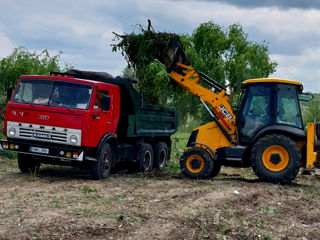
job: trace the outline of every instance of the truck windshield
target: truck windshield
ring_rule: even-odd
[[[43,105],[61,107],[77,109],[87,109],[89,105],[90,100],[92,91],[92,86],[81,84],[66,82],[49,80],[33,79],[22,79],[19,84],[13,100],[14,102],[30,104]]]

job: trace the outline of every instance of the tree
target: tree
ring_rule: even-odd
[[[268,46],[264,43],[260,44],[252,42],[248,40],[248,34],[243,31],[242,27],[238,24],[231,25],[226,29],[225,29],[211,21],[202,24],[194,30],[192,36],[186,39],[189,41],[189,46],[186,50],[187,55],[189,56],[192,64],[196,69],[205,73],[221,84],[224,85],[228,84],[233,85],[240,83],[246,79],[255,78],[267,77],[274,72],[277,65],[276,63],[271,61],[268,55]]]
[[[42,75],[49,75],[51,71],[56,71],[65,70],[73,67],[65,65],[63,69],[61,69],[59,61],[61,55],[61,51],[57,55],[51,56],[47,50],[44,50],[38,53],[28,51],[25,47],[20,47],[14,49],[12,53],[7,57],[0,60],[0,88],[3,93],[9,85],[15,86],[20,76],[23,75],[37,74]]]
[[[28,51],[25,47],[14,48],[13,52],[7,57],[0,59],[0,91],[2,94],[0,94],[0,131],[2,133],[3,124],[2,122],[5,110],[6,102],[6,97],[1,95],[4,94],[8,86],[15,86],[18,80],[21,75],[28,75],[32,74],[43,75],[49,75],[51,71],[64,71],[68,69],[72,68],[72,66],[66,65],[61,69],[59,61],[61,55],[61,51],[57,55],[51,56],[47,50],[44,50],[38,53]]]
[[[191,36],[186,36],[182,39],[186,48],[186,54],[189,56],[192,66],[199,71],[203,72],[224,86],[236,86],[246,79],[267,77],[275,71],[277,64],[269,59],[268,52],[268,46],[264,41],[262,44],[254,43],[248,40],[248,34],[243,31],[242,27],[238,24],[234,24],[225,29],[211,21],[200,24],[200,26],[194,30]],[[203,122],[207,122],[211,117],[206,113],[205,109],[199,106],[199,101],[195,104],[194,102],[190,102],[190,98],[185,98],[180,105],[188,106],[187,110],[189,114],[199,116]]]
[[[316,98],[311,101],[306,103],[302,102],[302,112],[304,125],[311,122],[319,122],[320,120],[320,97],[318,94],[314,94],[315,97]]]
[[[183,91],[174,84],[170,84],[170,80],[166,71],[166,66],[170,65],[167,60],[172,60],[169,55],[173,52],[171,47],[176,45],[176,40],[178,39],[190,60],[192,66],[199,71],[203,72],[227,88],[227,85],[233,86],[238,85],[245,79],[267,77],[274,72],[277,64],[271,61],[268,55],[268,45],[264,42],[261,44],[254,43],[248,40],[248,36],[239,24],[233,24],[226,29],[210,21],[202,24],[192,32],[192,36],[182,36],[178,37],[176,34],[162,33],[155,33],[150,26],[146,31],[142,28],[139,34],[134,33],[122,35],[116,34],[116,39],[121,41],[114,45],[113,51],[120,50],[130,66],[134,67],[136,77],[138,81],[138,88],[144,96],[150,103],[157,104],[179,104],[180,121],[184,121],[190,115],[205,122],[210,121],[210,115],[206,113],[204,108],[199,106],[200,101],[189,93]],[[182,60],[186,60],[184,56]]]

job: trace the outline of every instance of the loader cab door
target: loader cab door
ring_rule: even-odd
[[[274,91],[272,91],[272,87],[274,87],[274,84],[253,84],[246,87],[243,99],[241,104],[238,118],[239,120],[238,124],[238,128],[239,140],[241,144],[249,143],[256,132],[265,127],[273,124],[272,112],[274,112],[274,101],[272,101],[274,95]]]
[[[298,128],[303,129],[302,119],[298,97],[298,90],[297,86],[293,85],[285,84],[278,84],[277,93],[277,107],[276,124],[282,124],[287,125]]]

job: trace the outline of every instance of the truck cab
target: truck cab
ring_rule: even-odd
[[[27,172],[36,168],[42,163],[83,166],[91,170],[92,176],[96,179],[106,178],[110,174],[110,170],[119,160],[131,160],[137,162],[138,169],[142,171],[149,171],[155,167],[164,169],[163,163],[167,161],[171,144],[170,137],[176,130],[176,112],[161,107],[156,111],[152,108],[142,108],[138,94],[127,79],[120,79],[81,75],[77,76],[73,74],[54,74],[50,76],[22,76],[7,106],[4,130],[8,140],[0,140],[0,150],[8,150],[18,152],[18,162],[21,172]],[[164,113],[164,118],[158,117],[158,132],[153,130],[152,118],[160,113]],[[159,150],[166,155],[161,160],[162,165],[156,164]],[[168,113],[171,117],[164,119]],[[145,147],[141,154],[141,146]],[[140,112],[144,110],[144,117]]]

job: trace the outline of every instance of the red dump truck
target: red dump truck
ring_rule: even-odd
[[[54,73],[49,76],[40,76],[34,75],[21,77],[13,94],[9,93],[4,128],[7,140],[0,140],[0,150],[6,150],[18,152],[18,162],[21,172],[27,172],[37,168],[42,163],[78,166],[89,168],[94,179],[100,179],[108,177],[112,168],[120,161],[132,161],[136,163],[138,171],[149,171],[155,168],[163,170],[170,155],[171,147],[170,136],[177,131],[177,118],[176,109],[150,105],[146,103],[132,85],[132,80],[125,78],[114,78],[105,74],[74,70],[64,73]]]

